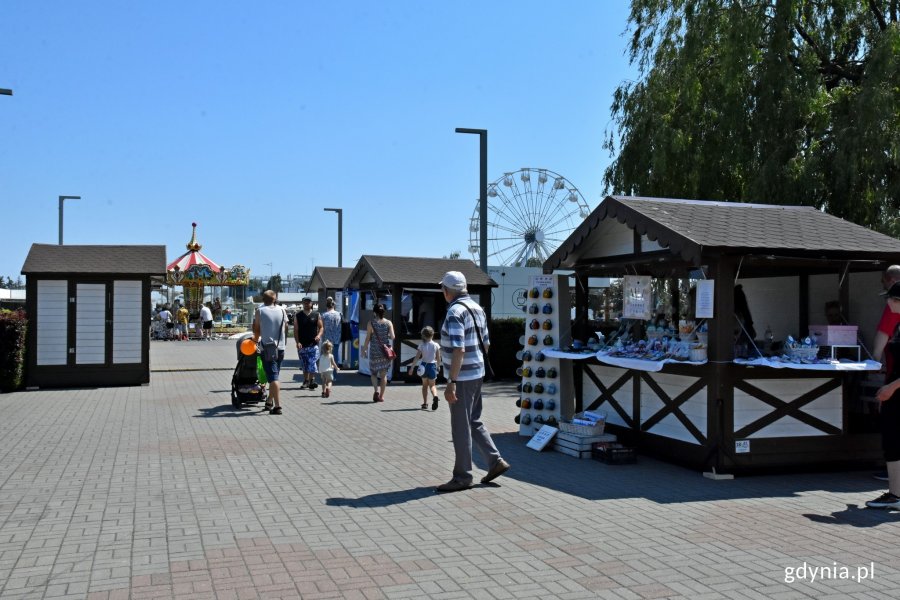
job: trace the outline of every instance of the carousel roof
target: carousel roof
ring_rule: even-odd
[[[241,265],[235,265],[229,268],[220,265],[200,252],[202,246],[197,242],[196,235],[197,223],[192,223],[193,230],[191,240],[186,246],[188,251],[169,264],[166,269],[166,279],[169,284],[196,287],[202,287],[206,285],[242,286],[247,284],[249,280],[249,270]]]
[[[169,264],[166,268],[167,272],[177,269],[184,272],[194,265],[208,266],[212,270],[216,272],[221,271],[221,266],[200,252],[202,245],[196,241],[196,223],[192,223],[193,232],[191,240],[186,246],[188,251]]]

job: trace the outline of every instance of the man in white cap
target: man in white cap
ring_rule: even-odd
[[[488,472],[480,481],[485,484],[506,472],[511,467],[500,455],[488,431],[481,421],[482,405],[482,383],[485,372],[484,361],[489,349],[489,336],[484,310],[468,295],[466,278],[458,270],[445,273],[440,283],[444,297],[448,304],[447,312],[441,331],[441,352],[443,365],[449,381],[444,393],[451,415],[451,431],[455,454],[455,462],[452,480],[436,487],[438,492],[454,492],[471,488],[473,484],[472,465],[472,445],[477,446],[489,466]]]

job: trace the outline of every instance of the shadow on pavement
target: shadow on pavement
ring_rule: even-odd
[[[866,474],[850,472],[739,476],[732,480],[714,481],[703,477],[702,473],[640,455],[637,464],[611,465],[588,459],[578,459],[553,451],[536,452],[525,446],[526,439],[515,432],[492,434],[494,442],[503,456],[513,467],[503,476],[591,500],[642,498],[663,504],[752,498],[797,497],[804,492],[824,490],[841,493],[876,493],[884,488]],[[876,525],[885,520],[879,510],[871,517],[867,515],[854,516],[862,509],[849,509],[829,516],[816,516],[829,522],[856,525],[870,523]],[[475,452],[475,457],[481,469],[480,456]]]
[[[198,409],[201,414],[193,415],[193,418],[233,417],[252,416],[262,412],[261,405],[255,407],[251,405],[246,405],[240,409],[235,409],[230,403],[214,407]]]
[[[325,406],[353,405],[372,404],[374,403],[370,400],[365,401],[361,400],[348,400],[344,401],[340,401],[322,402],[321,404]]]
[[[833,512],[829,515],[803,514],[806,518],[817,523],[836,525],[848,525],[863,528],[873,527],[887,523],[894,524],[900,522],[900,512],[880,509],[871,509],[853,504],[847,504],[845,510]]]
[[[372,494],[358,498],[330,498],[326,499],[326,505],[333,506],[356,508],[364,508],[385,507],[433,496],[436,494],[434,486],[422,487]]]

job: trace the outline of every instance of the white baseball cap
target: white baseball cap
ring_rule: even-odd
[[[465,277],[461,272],[455,271],[450,271],[445,273],[442,279],[439,283],[440,285],[449,289],[460,291],[467,289],[467,283]]]

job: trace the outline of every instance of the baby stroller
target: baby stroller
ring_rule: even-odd
[[[240,409],[243,404],[254,404],[265,401],[267,397],[267,386],[259,381],[257,366],[258,351],[251,355],[244,355],[241,351],[241,344],[244,340],[253,338],[253,334],[248,332],[236,340],[237,354],[237,364],[234,371],[231,384],[231,396],[232,404],[235,409]]]

